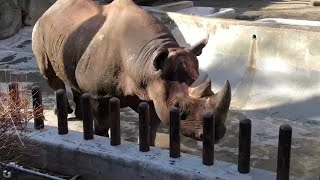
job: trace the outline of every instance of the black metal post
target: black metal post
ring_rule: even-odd
[[[20,113],[20,108],[21,108],[20,104],[19,87],[18,83],[17,83],[14,82],[9,84],[9,108],[11,113],[11,117],[19,119]]]
[[[84,139],[87,140],[94,139],[93,130],[93,119],[92,114],[91,99],[91,95],[88,93],[86,93],[81,96],[82,101],[82,113],[83,125]]]
[[[208,112],[204,114],[203,119],[203,145],[202,154],[203,152],[202,160],[203,164],[209,166],[214,164],[214,146],[215,128],[214,130],[215,124],[215,120],[213,112]]]
[[[39,85],[33,85],[32,88],[32,93],[33,111],[34,123],[34,127],[36,130],[43,129],[44,127],[43,107],[42,102],[42,93],[41,89]]]
[[[114,97],[110,99],[109,104],[109,112],[111,123],[111,140],[110,142],[112,146],[120,145],[121,144],[120,127],[120,102],[118,98]]]
[[[19,84],[14,82],[12,83],[10,83],[9,86],[9,97],[12,102],[10,104],[14,105],[15,107],[19,106],[20,101],[19,90]]]
[[[179,134],[180,128],[180,112],[179,108],[172,108],[170,112],[170,157],[175,158],[181,157],[180,156],[180,132]]]
[[[279,129],[279,133],[278,150],[277,170],[277,180],[289,180],[290,162],[291,147],[292,135],[292,127],[289,125],[281,125]]]
[[[252,128],[251,120],[249,119],[243,119],[240,121],[239,130],[239,140],[238,159],[238,172],[241,173],[249,173],[250,171],[250,160],[251,142],[251,126]]]
[[[56,91],[56,100],[58,123],[58,134],[63,135],[68,133],[68,124],[67,119],[68,115],[67,110],[67,100],[66,93],[64,89],[60,89]]]
[[[150,145],[149,126],[150,119],[149,108],[149,104],[145,102],[143,102],[139,104],[139,111],[138,109],[139,115],[139,150],[142,152],[146,152],[150,150]]]

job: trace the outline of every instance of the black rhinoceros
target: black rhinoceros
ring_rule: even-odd
[[[95,122],[95,134],[100,135],[107,135],[111,120],[107,118],[108,98],[115,97],[120,99],[122,108],[128,106],[137,111],[138,104],[142,101],[150,103],[150,114],[151,118],[150,135],[151,145],[154,145],[157,128],[161,122],[168,125],[170,108],[181,107],[181,134],[202,141],[202,114],[206,111],[213,111],[216,117],[215,132],[216,142],[224,136],[226,129],[224,124],[229,108],[231,97],[231,90],[228,81],[220,92],[215,95],[211,90],[211,80],[206,74],[200,76],[197,56],[208,41],[205,40],[191,48],[180,47],[171,33],[161,22],[138,6],[131,0],[116,0],[107,5],[98,5],[91,0],[58,0],[43,14],[34,26],[32,37],[32,47],[41,73],[47,80],[49,86],[55,90],[64,89],[66,84],[72,88],[76,104],[76,115],[80,117],[79,102],[80,95],[88,91],[93,97],[93,111]],[[73,110],[69,107],[70,112]]]

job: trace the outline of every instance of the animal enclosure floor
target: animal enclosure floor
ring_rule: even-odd
[[[293,128],[292,154],[291,161],[291,175],[308,177],[315,179],[319,177],[320,161],[320,125],[313,122],[306,124],[300,122],[289,118],[279,118],[275,115],[267,112],[251,113],[245,113],[240,109],[232,109],[229,114],[226,122],[227,132],[224,138],[215,147],[215,158],[219,160],[237,163],[238,139],[238,130],[239,120],[247,116],[252,120],[252,145],[251,166],[272,171],[276,171],[276,164],[278,140],[278,129],[281,124],[290,124]],[[0,41],[0,88],[7,88],[7,83],[10,79],[13,81],[17,80],[24,81],[27,79],[29,93],[30,95],[31,85],[36,82],[42,87],[43,93],[43,100],[45,108],[46,125],[57,126],[57,120],[52,111],[55,101],[55,96],[53,92],[40,74],[31,49],[31,34],[32,28],[28,27],[20,30],[18,34],[8,39]],[[123,108],[121,111],[121,125],[122,139],[133,142],[138,142],[138,116],[134,111],[129,108]],[[181,136],[181,151],[200,156],[202,155],[202,143]],[[162,125],[159,130],[156,141],[156,147],[169,148],[169,143],[168,128]],[[82,122],[74,118],[70,114],[69,126],[70,130],[82,131]],[[68,98],[72,99],[68,90]]]

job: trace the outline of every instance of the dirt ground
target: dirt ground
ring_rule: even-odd
[[[231,8],[235,9],[236,13],[236,19],[247,20],[255,20],[265,18],[284,18],[291,19],[312,20],[320,20],[320,6],[313,6],[310,4],[310,0],[294,0],[296,1],[290,0],[215,0],[211,1],[207,0],[194,0],[194,6],[203,6],[219,8]]]

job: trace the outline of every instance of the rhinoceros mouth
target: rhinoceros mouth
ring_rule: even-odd
[[[203,141],[205,135],[203,134],[203,130],[191,131],[193,132],[186,130],[182,130],[181,134],[187,137],[191,138],[198,141]],[[219,142],[224,136],[226,132],[226,126],[224,125],[218,125],[220,126],[216,126],[214,130],[214,134],[213,139],[214,137],[214,142],[215,144]]]

